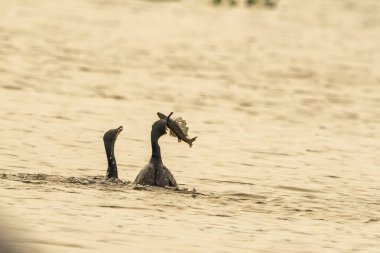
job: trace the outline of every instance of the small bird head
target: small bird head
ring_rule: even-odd
[[[123,129],[123,128],[121,125],[120,127],[113,129],[111,129],[105,133],[103,137],[103,141],[106,143],[114,143],[116,141],[117,137],[119,134]]]

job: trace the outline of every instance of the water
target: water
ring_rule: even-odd
[[[281,1],[277,9],[213,7],[201,1],[179,1],[156,3],[149,1],[16,1],[5,0],[0,3],[0,144],[0,193],[3,222],[10,225],[22,239],[14,243],[21,248],[34,248],[42,252],[118,252],[124,251],[169,252],[379,252],[380,189],[379,185],[380,88],[378,36],[380,4],[375,1],[314,2],[307,9],[301,0]],[[190,127],[189,136],[198,136],[192,148],[166,135],[160,139],[163,161],[173,174],[182,190],[136,187],[130,183],[150,158],[150,131],[158,111],[184,117]],[[124,127],[115,148],[121,182],[106,182],[102,179],[107,166],[102,139],[104,131],[120,126]]]

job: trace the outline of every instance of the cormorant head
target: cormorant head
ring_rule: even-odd
[[[123,129],[123,127],[121,126],[115,129],[111,129],[105,133],[103,137],[103,141],[106,143],[115,143],[116,139],[119,134]]]
[[[162,119],[155,121],[154,124],[152,126],[152,134],[156,136],[158,138],[165,134],[166,134],[167,126],[167,121]]]

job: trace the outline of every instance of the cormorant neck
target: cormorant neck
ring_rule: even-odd
[[[106,177],[109,178],[118,178],[118,173],[116,161],[114,153],[114,144],[116,143],[109,143],[104,142],[106,154],[107,156],[108,165]]]
[[[151,135],[151,139],[152,153],[151,159],[153,159],[157,161],[162,162],[161,154],[160,149],[160,147],[158,143],[158,139],[161,137],[159,136],[152,131]]]

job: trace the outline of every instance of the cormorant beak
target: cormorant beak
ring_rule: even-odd
[[[167,122],[173,113],[172,111],[168,116],[166,120]]]
[[[167,133],[168,123],[169,118],[170,118],[173,113],[174,112],[171,112],[166,119],[166,124],[165,135]]]
[[[166,119],[167,125],[168,123],[168,121],[173,113],[174,112],[171,112]]]
[[[123,129],[123,127],[121,126],[117,128],[117,134],[119,134]]]

